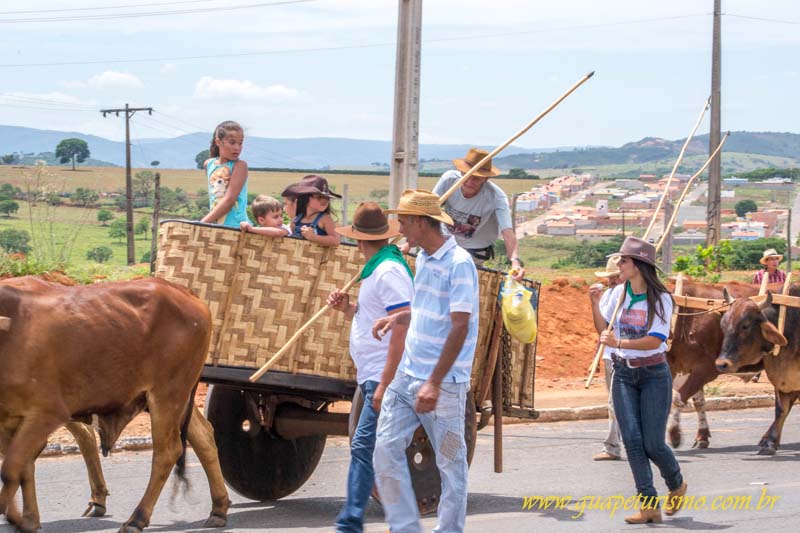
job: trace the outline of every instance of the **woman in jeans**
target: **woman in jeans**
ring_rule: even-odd
[[[670,294],[658,278],[655,265],[656,251],[654,245],[635,237],[627,237],[617,255],[621,284],[615,287],[601,309],[598,292],[591,298],[594,321],[608,324],[620,299],[625,298],[613,322],[613,329],[601,333],[600,342],[614,351],[613,361],[614,373],[612,388],[613,403],[629,463],[640,500],[639,512],[624,519],[629,523],[661,522],[662,518],[657,492],[654,486],[650,460],[657,466],[669,491],[663,506],[665,514],[672,516],[679,508],[687,487],[673,453],[665,442],[665,433],[672,395],[672,379],[665,355],[673,304]]]

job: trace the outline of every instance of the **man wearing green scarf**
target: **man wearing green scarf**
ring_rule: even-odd
[[[337,533],[363,531],[364,511],[374,484],[373,452],[375,447],[378,413],[373,406],[373,397],[383,397],[383,389],[391,382],[401,358],[403,349],[403,343],[391,343],[389,339],[381,340],[372,337],[372,326],[377,319],[408,310],[413,296],[413,276],[408,265],[397,247],[388,243],[389,239],[399,234],[398,221],[390,221],[375,202],[365,202],[358,206],[351,226],[340,227],[335,230],[341,235],[357,241],[358,247],[366,261],[360,275],[360,285],[357,304],[352,304],[347,294],[337,290],[328,297],[328,304],[352,319],[350,339],[350,353],[357,370],[357,380],[363,399],[363,407],[351,443],[351,461],[348,474],[346,502],[335,523]]]

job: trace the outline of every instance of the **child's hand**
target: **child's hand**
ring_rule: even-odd
[[[250,228],[254,227],[247,221],[243,221],[240,223],[240,227],[241,231],[245,232],[249,232]]]
[[[345,293],[338,289],[336,289],[329,295],[327,300],[327,304],[333,308],[339,311],[345,311],[349,306],[349,295]]]
[[[303,238],[310,241],[314,241],[313,237],[316,235],[313,228],[310,226],[303,226],[301,229],[301,233]]]

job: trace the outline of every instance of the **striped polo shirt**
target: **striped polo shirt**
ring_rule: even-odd
[[[438,362],[447,337],[452,329],[451,312],[470,312],[469,327],[464,344],[456,360],[443,381],[460,383],[469,382],[477,340],[479,312],[479,290],[477,270],[469,253],[457,245],[451,235],[435,253],[428,255],[423,249],[416,259],[416,272],[414,280],[415,291],[411,306],[411,321],[399,370],[413,377],[424,380],[429,378]]]

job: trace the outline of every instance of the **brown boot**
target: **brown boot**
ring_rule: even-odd
[[[681,507],[683,497],[687,490],[687,484],[684,480],[679,488],[673,491],[669,491],[664,506],[664,513],[668,516],[674,515]]]
[[[657,508],[641,508],[637,514],[631,515],[624,518],[624,522],[631,524],[658,523],[662,523],[662,516],[660,510]]]

